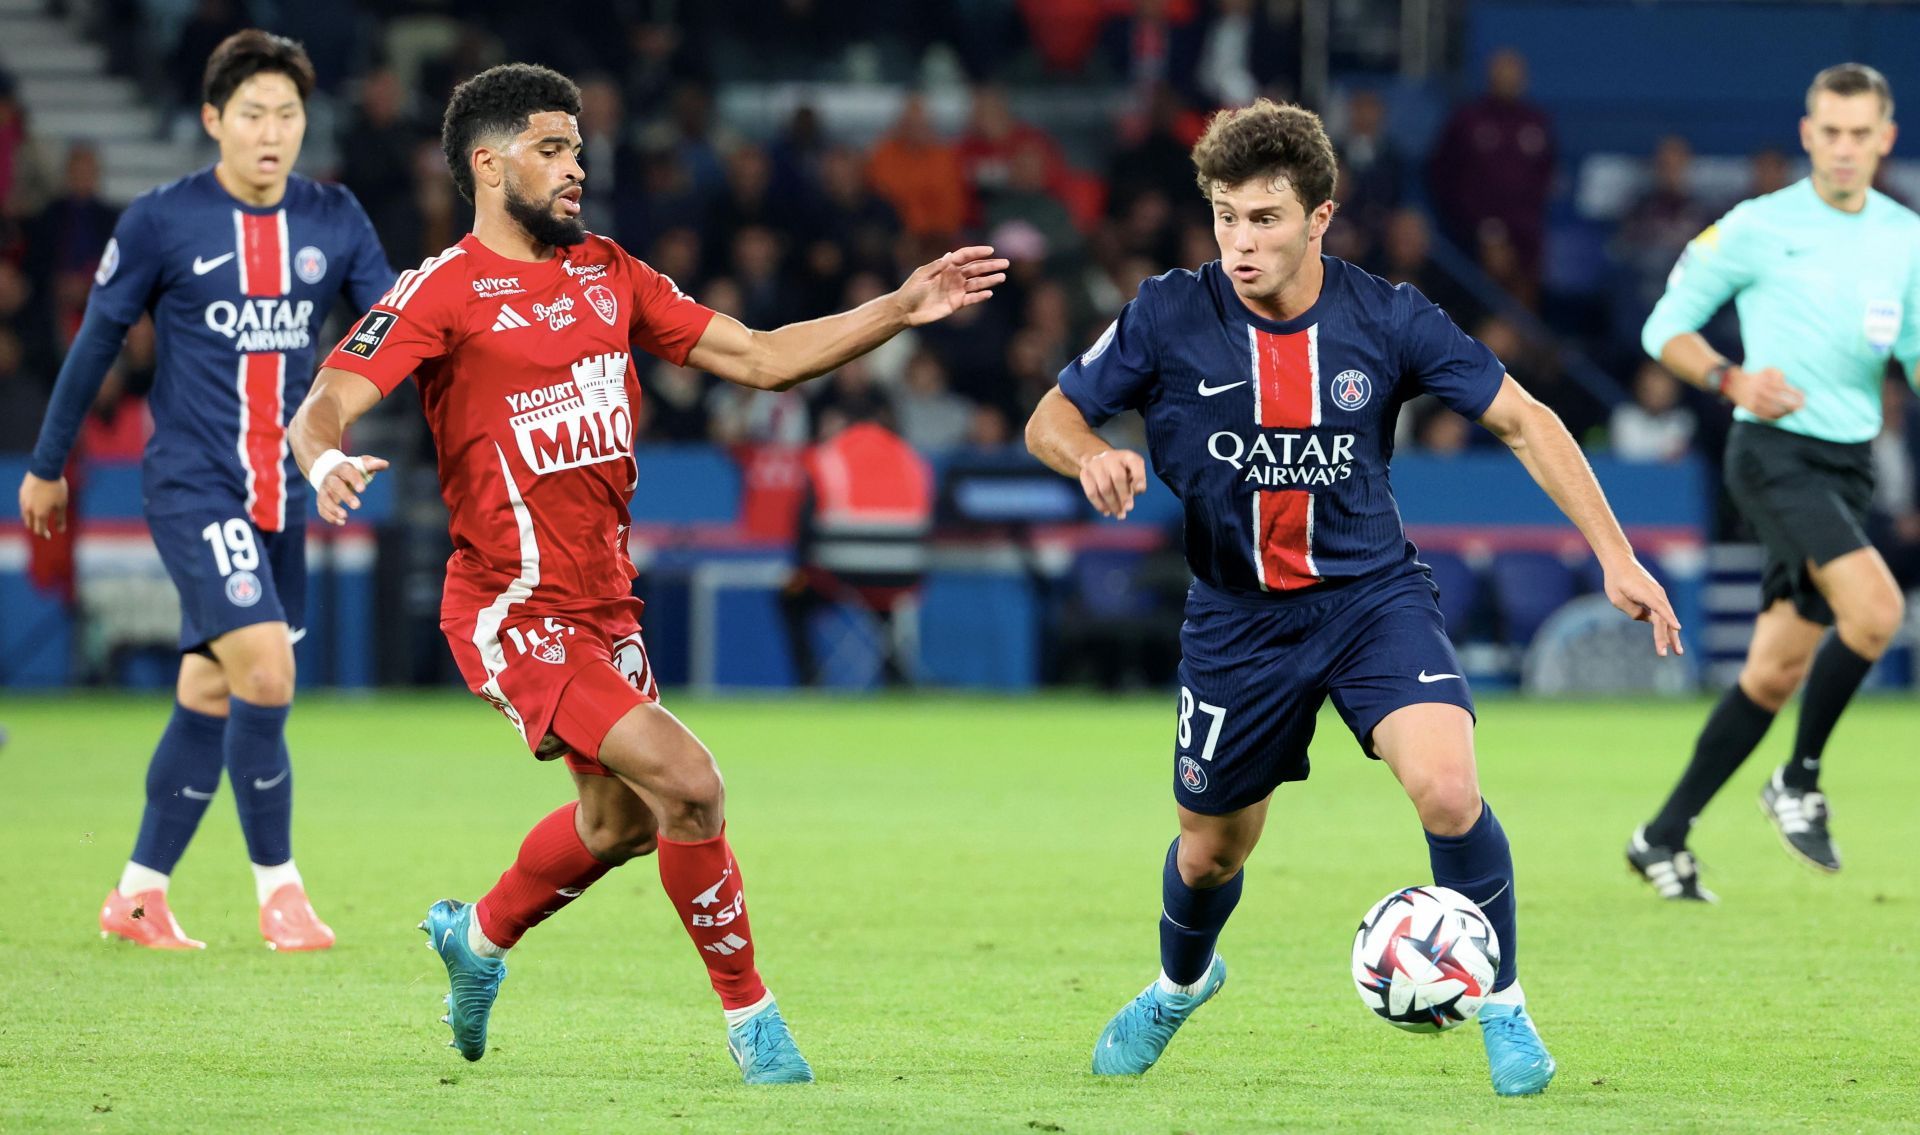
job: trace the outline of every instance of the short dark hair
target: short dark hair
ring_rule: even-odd
[[[222,113],[236,90],[249,79],[261,73],[282,73],[293,83],[303,103],[310,96],[316,81],[313,65],[303,46],[297,41],[258,29],[246,29],[227,36],[209,56],[203,75],[203,100]]]
[[[1190,153],[1202,195],[1210,198],[1215,187],[1231,187],[1262,179],[1289,184],[1308,213],[1333,197],[1337,165],[1333,146],[1318,115],[1301,107],[1261,98],[1249,106],[1216,111]]]
[[[580,90],[572,80],[552,69],[537,65],[514,63],[495,66],[459,84],[452,93],[443,119],[442,138],[444,153],[457,189],[469,203],[475,199],[470,157],[480,139],[501,134],[514,135],[527,128],[530,115],[555,110],[578,116],[581,110]]]
[[[1884,117],[1891,119],[1894,112],[1894,100],[1889,82],[1881,72],[1869,65],[1849,62],[1829,67],[1816,74],[1806,93],[1806,110],[1809,115],[1813,113],[1817,96],[1821,91],[1828,91],[1842,97],[1851,97],[1870,93],[1878,96]]]

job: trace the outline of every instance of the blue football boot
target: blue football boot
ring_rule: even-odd
[[[1478,1015],[1494,1090],[1501,1096],[1531,1095],[1543,1092],[1555,1075],[1557,1065],[1547,1050],[1524,1006],[1484,1003]]]
[[[1092,1060],[1092,1071],[1099,1075],[1142,1075],[1156,1063],[1175,1033],[1196,1008],[1214,996],[1224,984],[1226,973],[1224,961],[1215,955],[1200,993],[1190,996],[1165,992],[1156,980],[1124,1007],[1109,1021],[1097,1041]]]
[[[728,1050],[741,1069],[744,1082],[750,1084],[776,1084],[809,1083],[814,1080],[812,1069],[800,1052],[788,1026],[775,1003],[771,1003],[742,1023],[729,1029]]]
[[[441,1020],[452,1028],[453,1038],[448,1047],[457,1048],[468,1061],[479,1061],[486,1051],[489,1016],[506,971],[505,959],[486,957],[475,953],[467,942],[474,906],[451,900],[440,900],[433,905],[419,927],[428,934],[428,947],[437,953],[447,968],[451,989],[445,999],[449,1012]]]

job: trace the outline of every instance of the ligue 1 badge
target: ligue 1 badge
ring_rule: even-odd
[[[1345,370],[1336,375],[1331,384],[1332,397],[1336,406],[1345,411],[1357,411],[1366,405],[1371,395],[1371,382],[1367,375],[1358,370]]]
[[[594,284],[585,289],[584,295],[597,315],[610,326],[615,324],[618,310],[617,300],[611,290],[604,285]]]

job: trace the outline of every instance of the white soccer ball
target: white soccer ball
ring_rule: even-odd
[[[1463,894],[1440,886],[1415,886],[1391,893],[1374,905],[1362,920],[1352,945],[1352,973],[1360,998],[1372,1011],[1391,1024],[1408,1031],[1438,1033],[1472,1020],[1492,990],[1499,964],[1501,946],[1484,912]]]

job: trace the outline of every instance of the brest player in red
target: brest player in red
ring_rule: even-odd
[[[538,759],[565,758],[579,797],[537,823],[499,883],[475,903],[435,902],[422,926],[449,971],[452,1042],[469,1061],[481,1058],[508,948],[617,865],[657,850],[662,885],[693,939],[726,1012],[730,1050],[748,1083],[810,1082],[813,1075],[759,975],[739,871],[725,839],[722,778],[708,749],[659,702],[641,638],[626,541],[636,469],[631,450],[639,388],[630,353],[637,350],[750,387],[780,391],[839,367],[898,333],[989,298],[1008,264],[985,247],[962,248],[916,270],[897,291],[840,314],[760,333],[692,301],[666,277],[581,225],[580,92],[565,76],[541,67],[513,63],[489,69],[455,89],[444,119],[443,143],[457,188],[476,205],[474,232],[401,278],[334,350],[289,430],[295,457],[315,488],[321,518],[340,525],[384,459],[340,453],[343,431],[409,375],[416,375],[436,447],[455,551],[447,567],[441,625],[470,688],[508,717]]]

